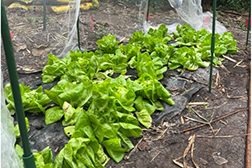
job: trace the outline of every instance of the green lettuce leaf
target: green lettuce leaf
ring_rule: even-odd
[[[70,167],[77,168],[81,167],[94,168],[104,168],[104,164],[106,164],[108,160],[108,158],[100,146],[96,141],[91,141],[90,139],[86,138],[78,137],[80,138],[73,138],[69,140],[68,144],[65,145],[65,146],[60,152],[57,156],[55,160],[54,168]]]
[[[79,83],[75,82],[73,82],[63,79],[58,82],[53,88],[49,90],[45,90],[45,92],[51,100],[55,103],[60,106],[63,106],[63,104],[65,101],[69,103],[74,107],[80,107],[86,104],[91,97],[92,95],[92,83],[87,77],[86,80],[83,81]]]
[[[150,128],[152,123],[152,119],[150,115],[146,109],[141,110],[143,111],[137,112],[135,113],[140,123],[147,128]]]
[[[128,151],[128,149],[122,148],[121,139],[119,138],[113,138],[115,139],[110,139],[102,142],[103,145],[108,153],[112,159],[118,163],[119,162],[123,159],[124,155],[124,153]]]
[[[48,55],[48,60],[47,65],[43,68],[42,75],[42,80],[44,83],[48,83],[53,82],[56,78],[60,77],[65,73],[67,65],[66,59],[60,59],[56,56],[51,54]]]
[[[108,54],[112,54],[116,52],[115,51],[118,47],[119,42],[117,41],[115,36],[111,35],[106,35],[108,36],[105,36],[101,39],[96,42],[97,45],[99,50],[100,50],[104,53]]]
[[[45,112],[45,109],[51,101],[46,94],[44,94],[42,90],[42,86],[41,86],[34,90],[31,90],[30,87],[23,85],[25,84],[21,84],[19,85],[24,111],[35,113]],[[10,84],[6,84],[4,89],[4,93],[8,103],[7,106],[10,111],[15,111],[14,102]]]
[[[15,124],[14,128],[14,132],[17,139],[18,138],[20,137],[19,125],[17,124]],[[29,122],[29,121],[27,117],[25,117],[25,122],[27,130],[28,133],[30,129]]]
[[[49,125],[50,124],[58,121],[63,117],[64,113],[62,109],[63,108],[61,108],[57,106],[50,108],[45,111],[45,121],[46,125]]]

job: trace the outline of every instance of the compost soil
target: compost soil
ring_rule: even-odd
[[[134,140],[135,147],[131,152],[127,153],[124,160],[119,163],[109,162],[107,167],[116,168],[175,168],[180,167],[186,164],[190,167],[223,168],[241,168],[245,166],[245,155],[248,108],[248,93],[250,73],[250,47],[246,49],[245,42],[246,36],[246,32],[244,28],[246,16],[234,14],[226,14],[220,11],[219,14],[219,20],[224,23],[228,30],[232,32],[237,40],[239,49],[238,53],[234,55],[225,55],[229,58],[223,61],[223,65],[214,69],[212,92],[209,94],[208,85],[208,69],[199,69],[195,72],[166,72],[162,84],[172,92],[174,100],[176,101],[177,105],[173,107],[165,106],[165,112],[161,113],[155,113],[153,116],[153,125],[150,129],[144,130],[143,136]],[[47,54],[50,52],[57,54],[63,48],[65,35],[59,34],[60,25],[56,23],[65,21],[61,14],[48,14],[48,26],[46,31],[42,31],[42,18],[41,13],[35,12],[29,12],[18,9],[8,10],[8,16],[10,28],[14,34],[13,43],[20,81],[34,88],[42,84],[41,79],[41,71],[47,60]],[[86,11],[82,11],[80,16],[81,26],[81,48],[95,49],[95,41],[108,33],[116,34],[118,39],[127,41],[127,37],[141,26],[138,16],[138,7],[130,3],[130,1],[101,1],[98,9]],[[49,145],[53,150],[54,154],[58,153],[63,147],[68,140],[64,133],[60,122],[49,125],[45,125],[43,115],[37,115],[27,114],[30,124],[29,138],[32,148],[36,150],[40,150]],[[149,21],[157,24],[170,22],[176,15],[164,1],[162,5],[156,1],[151,5]],[[3,51],[1,60],[4,83],[8,82],[8,76]],[[33,24],[31,27],[31,20]]]

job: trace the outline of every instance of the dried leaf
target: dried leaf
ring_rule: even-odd
[[[46,56],[47,55],[49,50],[51,50],[49,48],[45,49],[38,49],[34,48],[33,50],[32,48],[32,55],[34,56],[38,56],[38,57],[42,56]]]
[[[26,49],[27,47],[27,45],[25,44],[21,44],[23,43],[15,45],[18,47],[15,47],[16,51],[18,52]]]
[[[194,145],[195,140],[195,136],[196,138],[195,134],[191,136],[190,136],[188,140],[189,140],[189,141],[188,145],[184,151],[183,156],[183,164],[184,168],[188,168],[190,166],[188,166],[186,161],[186,157],[188,154],[192,146],[193,143]]]
[[[180,158],[173,159],[173,163],[182,168],[184,167],[183,164],[178,161],[179,160],[183,157],[178,157]]]

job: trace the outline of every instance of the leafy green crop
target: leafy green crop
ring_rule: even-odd
[[[17,124],[15,124],[14,128],[14,132],[17,139],[18,138],[20,137],[19,125]],[[30,129],[29,125],[29,121],[27,117],[25,117],[25,122],[28,133]]]
[[[178,48],[174,49],[174,55],[172,55],[170,59],[168,64],[169,68],[169,69],[173,70],[178,68],[183,67],[186,69],[191,70],[196,70],[200,67],[205,68],[209,66],[209,62],[206,62],[202,60],[202,58],[201,53],[197,52],[195,48],[191,47],[180,47],[182,48]]]
[[[34,158],[35,160],[35,164],[37,168],[53,168],[53,155],[51,149],[48,147],[45,148],[41,151],[37,152],[39,151],[33,151]],[[16,151],[16,152],[18,155],[21,160],[22,158],[24,153],[22,148],[21,146],[17,144],[15,147]]]
[[[125,153],[130,151],[134,146],[129,138],[142,136],[142,127],[150,128],[152,124],[152,120],[151,115],[156,111],[163,111],[162,101],[171,106],[175,104],[170,93],[160,82],[167,70],[183,69],[193,71],[201,67],[204,68],[209,66],[210,54],[211,34],[205,30],[201,30],[197,31],[187,25],[177,26],[177,32],[168,35],[166,25],[161,25],[157,30],[151,29],[145,34],[140,31],[133,33],[127,45],[119,45],[119,41],[112,35],[105,36],[101,39],[97,41],[97,51],[72,51],[65,57],[61,59],[53,55],[48,55],[48,62],[43,70],[42,77],[43,83],[50,83],[56,80],[58,81],[52,88],[43,91],[41,87],[32,91],[28,86],[20,85],[23,102],[25,111],[34,112],[44,112],[45,116],[45,123],[50,124],[61,121],[66,135],[70,140],[52,162],[51,150],[47,148],[42,151],[35,154],[36,164],[40,167],[49,167],[58,168],[65,167],[78,168],[82,167],[95,168],[104,167],[108,160],[107,153],[115,162],[120,162],[123,158]],[[224,58],[220,57],[224,54],[237,52],[237,46],[232,34],[228,32],[221,35],[216,34],[216,48],[214,56],[214,64],[219,65]],[[5,93],[8,103],[8,108],[14,111],[14,105],[12,96],[10,86],[6,84]],[[128,69],[132,69],[136,70],[138,78],[133,80],[127,73]],[[48,106],[49,102],[52,106]]]
[[[108,36],[105,36],[101,39],[96,42],[99,50],[100,50],[105,54],[111,54],[115,53],[115,52],[118,47],[117,45],[119,44],[119,41],[116,40],[115,36],[111,35],[106,35]]]
[[[31,90],[29,87],[22,84],[19,85],[21,94],[24,111],[26,111],[36,113],[45,112],[45,110],[48,105],[51,101],[46,94],[44,94],[42,90],[42,86],[41,86],[34,90]],[[8,104],[7,106],[10,111],[14,113],[15,108],[14,105],[14,100],[13,98],[10,84],[6,84],[4,90],[4,94],[7,100]]]
[[[67,167],[74,168],[103,168],[106,163],[107,163],[108,159],[108,158],[101,147],[97,141],[93,141],[89,139],[80,137],[78,138],[73,138],[69,140],[68,144],[65,145],[65,146],[60,152],[57,156],[54,163],[54,168],[63,168]]]

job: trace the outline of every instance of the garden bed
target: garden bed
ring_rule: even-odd
[[[210,94],[207,87],[208,83],[208,69],[199,69],[195,72],[173,73],[166,73],[161,83],[170,90],[176,103],[182,106],[176,106],[171,109],[169,105],[163,113],[155,113],[153,117],[154,125],[149,129],[145,130],[142,137],[134,140],[135,147],[125,158],[121,163],[117,164],[110,162],[107,167],[157,167],[178,167],[179,163],[183,163],[183,158],[179,159],[184,153],[187,154],[186,160],[190,165],[197,164],[201,167],[244,167],[245,144],[247,124],[248,90],[250,51],[244,47],[246,32],[236,27],[232,21],[242,22],[237,18],[226,17],[228,18],[222,18],[224,22],[233,33],[238,42],[239,51],[236,55],[228,57],[233,59],[227,59],[223,62],[223,66],[214,71],[214,88]],[[52,149],[54,153],[58,153],[63,146],[68,140],[64,133],[61,123],[57,123],[46,126],[44,123],[44,115],[37,116],[28,114],[30,126],[29,138],[33,149],[41,150],[49,145]],[[29,66],[28,71],[19,69],[20,75],[20,81],[25,83],[30,86],[35,87],[42,83],[40,78],[42,67],[46,62],[46,54],[36,57],[32,55],[28,57],[24,55],[20,57],[25,52],[20,52],[16,50],[16,56],[18,67]],[[188,144],[194,144],[194,150],[193,161],[190,153],[185,151]],[[17,16],[13,18],[11,28],[15,33],[15,24],[20,18]],[[109,28],[109,32],[113,32],[114,22],[105,23]],[[7,82],[6,67],[3,66],[4,78]],[[195,135],[195,141],[188,141],[188,137]],[[161,12],[157,14],[153,12],[153,17],[166,14]],[[193,128],[204,124],[206,124],[198,129]],[[130,13],[126,13],[129,17],[133,17]],[[32,50],[32,46],[28,45],[28,49]],[[165,113],[164,118],[158,118]],[[16,34],[19,38],[24,35]],[[18,44],[14,39],[13,44]],[[82,44],[86,42],[84,37]],[[190,91],[195,88],[191,95]],[[33,63],[37,61],[40,65]],[[128,34],[132,33],[129,30]],[[228,22],[230,18],[231,22]]]

